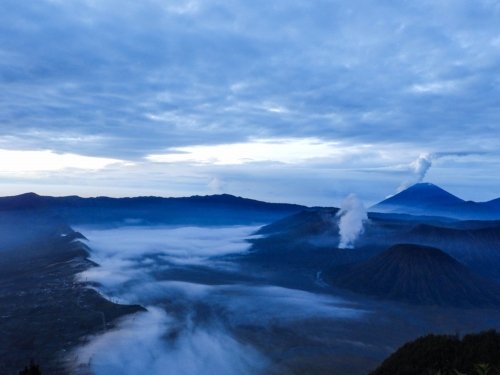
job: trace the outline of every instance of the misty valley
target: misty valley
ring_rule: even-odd
[[[28,194],[0,198],[0,357],[0,374],[18,374],[32,359],[42,374],[277,374],[417,374],[420,369],[391,371],[391,359],[401,346],[420,337],[431,334],[466,340],[468,334],[500,329],[500,212],[496,201],[479,203],[465,202],[434,185],[419,183],[366,210],[354,196],[348,197],[339,208],[266,203],[227,195],[183,198],[144,197],[116,199],[109,198],[49,197]],[[430,370],[463,370],[462,365],[443,358],[440,364],[451,368],[426,368]],[[500,359],[496,354],[471,360],[496,366]]]
[[[0,0],[0,375],[500,375],[500,0],[359,1],[335,0]]]

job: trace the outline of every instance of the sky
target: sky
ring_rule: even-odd
[[[227,193],[264,200],[319,205],[338,205],[342,198],[353,192],[369,205],[422,178],[466,199],[487,200],[500,197],[500,1],[480,0],[335,1],[331,0],[39,0],[35,1],[1,0],[0,5],[0,196],[32,191],[49,195],[179,196]]]

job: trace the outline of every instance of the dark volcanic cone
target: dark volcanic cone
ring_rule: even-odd
[[[373,258],[349,269],[337,272],[332,271],[329,276],[330,282],[336,286],[362,294],[393,300],[417,304],[430,305],[484,307],[500,306],[500,287],[493,283],[473,274],[470,270],[450,256],[436,248],[417,245],[401,244],[392,247]]]

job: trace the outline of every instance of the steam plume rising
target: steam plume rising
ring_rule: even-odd
[[[404,190],[414,184],[419,183],[423,181],[428,171],[432,165],[432,161],[435,157],[435,154],[421,153],[419,157],[410,164],[411,169],[415,175],[415,177],[411,179],[405,181],[399,186],[397,191],[400,192]]]
[[[364,224],[368,219],[366,210],[362,202],[354,194],[350,194],[342,201],[339,213],[336,215],[340,217],[339,224],[339,233],[340,237],[339,248],[354,248],[354,243],[358,237],[364,230]]]
[[[411,165],[417,177],[416,182],[422,182],[431,166],[432,166],[432,159],[435,158],[435,155],[429,154],[425,153],[427,154],[421,154]]]
[[[411,170],[414,174],[413,178],[407,180],[400,185],[398,189],[398,192],[402,191],[414,184],[422,182],[425,178],[429,170],[432,166],[434,161],[440,159],[446,158],[450,159],[460,158],[472,155],[477,155],[482,154],[479,152],[460,151],[458,152],[447,152],[425,153],[420,154],[418,158],[409,165]]]

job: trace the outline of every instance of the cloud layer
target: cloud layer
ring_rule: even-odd
[[[229,192],[271,199],[281,187],[286,198],[300,198],[312,187],[305,183],[295,190],[287,187],[305,173],[314,186],[328,179],[338,192],[325,187],[313,195],[323,203],[345,195],[344,185],[354,185],[361,196],[369,200],[381,198],[400,184],[403,175],[392,167],[410,162],[422,153],[453,152],[467,150],[482,151],[477,164],[447,161],[439,166],[449,171],[432,176],[465,193],[474,186],[465,176],[470,175],[487,187],[475,192],[487,197],[489,186],[499,183],[493,172],[498,170],[498,116],[500,53],[500,8],[495,1],[407,1],[403,3],[321,0],[314,3],[304,0],[253,1],[181,0],[166,3],[162,1],[77,0],[73,1],[41,0],[35,4],[6,0],[0,7],[0,149],[32,151],[49,150],[57,154],[74,154],[136,163],[137,168],[115,168],[92,172],[92,183],[102,188],[104,194],[124,195],[116,186],[135,191],[176,195],[180,190],[189,193],[210,193],[209,182],[215,178],[226,181],[225,187]],[[295,144],[314,138],[317,148],[294,151],[293,163],[276,170],[272,163],[284,161],[280,150],[261,150],[265,156],[255,157],[259,150],[256,140],[279,143],[284,138]],[[29,181],[55,192],[74,192],[84,179],[71,170]],[[246,163],[235,169],[219,168],[229,163],[219,155],[207,161],[206,152],[239,150],[238,163],[243,159],[262,163],[256,168]],[[245,189],[247,179],[264,182],[269,174],[278,178],[265,187]],[[324,144],[333,144],[345,152],[342,160],[323,151]],[[12,171],[6,182],[16,186],[29,183]],[[363,189],[360,180],[381,181],[379,189]],[[151,160],[182,162],[177,168],[156,166]],[[109,176],[120,183],[105,184]],[[320,156],[323,162],[308,160]]]
[[[91,363],[92,373],[96,375],[134,375],[143,373],[157,375],[167,372],[182,375],[211,374],[237,374],[248,375],[261,373],[267,364],[267,360],[253,348],[237,341],[229,334],[220,329],[192,327],[188,327],[180,332],[175,343],[169,343],[165,336],[171,335],[176,323],[161,309],[149,307],[149,312],[140,314],[123,322],[121,326],[105,335],[96,338],[88,345],[79,351],[78,360],[80,365]]]
[[[91,258],[101,266],[83,272],[79,277],[83,280],[99,283],[99,291],[113,300],[125,303],[137,303],[148,307],[148,312],[138,314],[123,321],[116,329],[94,337],[75,353],[78,363],[85,366],[89,364],[94,374],[164,374],[166,368],[177,374],[194,375],[202,373],[213,374],[262,374],[273,363],[260,349],[237,334],[238,328],[250,327],[265,336],[270,335],[272,324],[294,327],[304,320],[323,319],[329,324],[334,321],[357,319],[367,313],[350,305],[341,298],[264,283],[258,275],[254,275],[227,260],[222,260],[217,256],[246,252],[250,244],[243,241],[256,230],[252,227],[199,228],[147,227],[122,227],[113,229],[80,228],[90,240]]]

